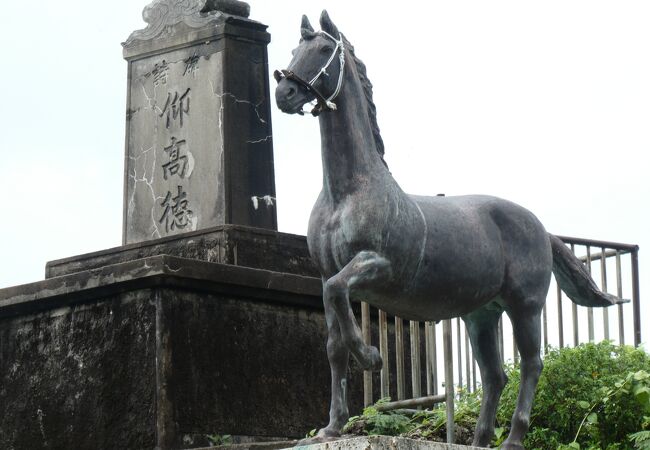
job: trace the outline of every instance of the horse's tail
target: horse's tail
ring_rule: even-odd
[[[595,307],[604,307],[629,302],[629,300],[624,300],[612,295],[601,291],[597,286],[591,277],[584,264],[575,256],[559,238],[549,233],[553,256],[553,270],[556,280],[560,287],[574,303],[582,306]]]

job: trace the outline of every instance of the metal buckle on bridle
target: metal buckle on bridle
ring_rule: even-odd
[[[322,111],[336,111],[337,105],[332,101],[339,95],[342,85],[345,63],[345,55],[343,39],[341,33],[338,40],[328,33],[324,31],[318,32],[327,37],[336,43],[336,47],[329,59],[313,78],[308,82],[301,78],[292,71],[288,70],[278,70],[274,71],[274,77],[278,83],[285,78],[297,83],[316,97],[316,104],[310,113],[316,118]],[[317,89],[313,86],[316,82],[323,74],[327,74],[327,70],[335,58],[337,53],[339,53],[340,66],[338,82],[335,91],[327,98]],[[301,110],[297,113],[303,116],[306,111]]]

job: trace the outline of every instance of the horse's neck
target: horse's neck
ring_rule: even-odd
[[[323,191],[332,202],[339,202],[354,191],[360,182],[367,183],[380,182],[387,178],[393,181],[377,152],[369,117],[365,96],[354,65],[350,65],[346,70],[341,92],[335,101],[338,110],[322,113],[319,118],[321,133],[321,137],[323,172]]]

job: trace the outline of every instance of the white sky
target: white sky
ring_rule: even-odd
[[[333,20],[353,43],[373,82],[379,122],[386,145],[386,159],[396,179],[407,192],[422,194],[492,194],[513,200],[535,212],[551,233],[640,244],[642,302],[650,295],[649,210],[650,187],[647,153],[650,148],[650,5],[648,1],[415,1],[402,4],[359,1],[251,0],[252,18],[268,24],[272,39],[269,50],[271,68],[285,68],[299,37],[300,15],[307,13],[316,27],[321,8],[327,8]],[[4,51],[0,79],[4,92],[0,114],[1,190],[4,199],[0,230],[3,251],[0,263],[0,288],[42,279],[46,261],[121,245],[126,69],[119,44],[135,29],[143,28],[141,13],[146,1],[118,0],[109,3],[74,0],[42,1],[4,3],[0,40]],[[279,113],[273,104],[274,146],[280,231],[304,234],[310,209],[320,189],[320,159],[317,121]],[[644,341],[650,331],[645,322]],[[644,319],[650,308],[643,306]]]

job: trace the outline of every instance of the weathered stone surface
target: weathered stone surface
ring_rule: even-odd
[[[129,64],[123,242],[127,244],[227,224],[239,224],[277,230],[271,122],[269,97],[267,45],[270,39],[265,26],[254,21],[221,13],[200,14],[201,2],[166,0],[152,3],[144,13],[148,27],[132,35],[124,45],[124,55]]]
[[[46,278],[50,278],[157,255],[163,254],[204,261],[235,265],[300,275],[318,277],[309,255],[305,237],[256,228],[230,225],[225,225],[195,232],[158,239],[48,262],[46,266]]]
[[[183,437],[210,434],[227,434],[266,437],[301,437],[310,429],[326,422],[329,386],[329,370],[325,352],[326,330],[320,296],[320,279],[161,255],[82,271],[0,291],[0,448],[182,448]],[[351,404],[358,411],[361,407],[361,372],[353,366],[350,384]]]
[[[195,450],[221,449],[222,450],[277,450],[292,447],[299,441],[296,440],[289,441],[278,441],[256,442],[233,444],[199,448]]]
[[[53,309],[46,312],[20,316],[14,319],[0,318],[0,449],[78,448],[152,448],[156,445],[155,422],[155,306],[148,301],[152,296],[152,290],[142,289],[87,304]]]
[[[319,444],[305,446],[293,447],[302,450],[463,450],[480,449],[477,447],[466,446],[419,440],[389,436],[365,436],[361,437],[355,437]]]

